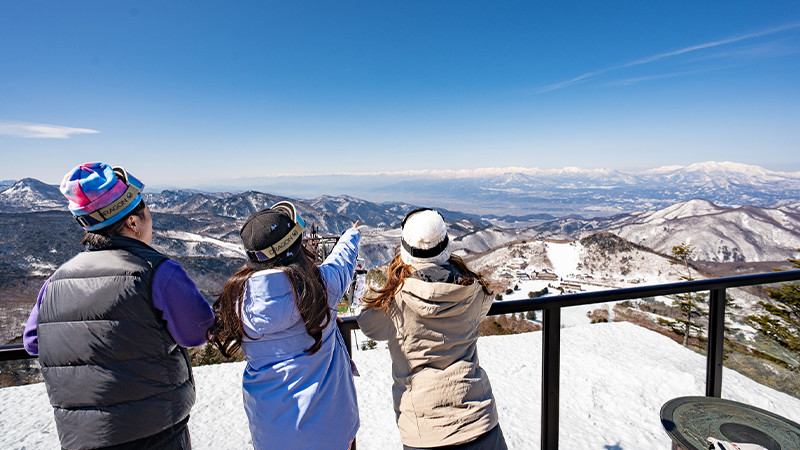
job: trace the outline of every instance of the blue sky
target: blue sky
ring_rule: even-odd
[[[168,1],[57,1],[4,0],[0,10],[0,179],[36,178],[55,184],[73,165],[97,159],[124,166],[146,183],[190,186],[230,178],[281,174],[475,168],[512,166],[554,168],[569,166],[634,170],[712,160],[753,164],[780,171],[800,170],[800,2],[708,2],[680,1],[646,2],[306,1],[276,2]]]

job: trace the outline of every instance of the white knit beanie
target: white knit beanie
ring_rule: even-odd
[[[400,253],[403,263],[410,265],[426,263],[445,264],[450,258],[450,248],[446,225],[442,217],[438,212],[428,209],[413,211],[406,217],[402,230],[401,237],[402,241]]]

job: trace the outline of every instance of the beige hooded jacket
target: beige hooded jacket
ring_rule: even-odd
[[[361,313],[357,320],[365,335],[375,340],[388,340],[392,363],[394,407],[403,445],[415,447],[431,447],[460,444],[471,441],[495,427],[498,422],[497,412],[488,377],[479,364],[476,347],[479,323],[486,315],[492,303],[477,282],[467,286],[408,278],[387,311],[370,309]],[[414,266],[419,269],[425,266]]]

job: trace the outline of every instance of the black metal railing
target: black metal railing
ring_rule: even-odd
[[[731,288],[800,280],[800,270],[785,271],[666,284],[555,296],[532,299],[494,302],[487,315],[496,315],[541,310],[543,314],[541,410],[541,449],[546,450],[558,449],[559,413],[559,395],[561,308],[701,291],[710,291],[709,304],[709,319],[706,382],[706,396],[721,397],[725,308],[725,290]],[[349,331],[359,328],[355,318],[347,317],[339,325],[349,350],[352,346]]]
[[[495,315],[542,310],[543,316],[541,409],[541,448],[547,450],[558,449],[561,308],[701,291],[710,291],[709,302],[709,319],[706,378],[706,396],[721,397],[726,289],[731,288],[800,280],[800,270],[785,271],[666,284],[555,296],[532,299],[494,302],[488,315]],[[20,344],[0,346],[0,361],[30,358]],[[358,325],[354,317],[345,317],[339,324],[349,351],[352,351],[351,331],[357,329]]]

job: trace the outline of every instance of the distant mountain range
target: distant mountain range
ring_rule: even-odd
[[[418,207],[407,203],[395,202],[374,203],[344,195],[335,197],[325,195],[309,201],[253,191],[226,193],[210,193],[191,190],[165,190],[157,193],[144,191],[143,197],[153,212],[157,213],[187,215],[191,216],[206,215],[232,219],[244,219],[254,212],[264,209],[280,201],[292,201],[308,223],[314,223],[323,233],[337,233],[347,228],[357,219],[363,224],[378,227],[390,227],[398,224],[407,213]],[[7,185],[0,193],[0,208],[5,212],[66,211],[67,202],[56,186],[47,184],[32,178],[25,178]],[[480,221],[480,216],[442,209],[438,210],[449,221],[470,220]]]
[[[782,201],[800,199],[800,172],[791,173],[771,171],[757,166],[728,162],[705,162],[684,166],[668,166],[638,172],[570,167],[559,169],[520,168],[457,170],[433,170],[356,174],[285,176],[240,179],[205,187],[217,190],[252,189],[297,197],[309,197],[342,192],[372,201],[393,201],[400,197],[406,202],[457,210],[481,215],[522,216],[533,214],[548,214],[560,217],[577,214],[585,217],[604,216],[640,210],[654,210],[694,198],[703,198],[722,206],[736,206],[751,205],[767,207]]]
[[[232,269],[241,264],[244,254],[239,245],[238,231],[247,216],[282,200],[289,200],[294,203],[309,227],[313,225],[319,233],[337,235],[352,225],[356,220],[376,230],[393,230],[406,214],[417,206],[398,202],[378,204],[346,196],[325,196],[311,200],[301,200],[252,191],[237,193],[206,193],[186,190],[145,192],[144,197],[153,212],[154,228],[153,246],[174,257],[196,272],[198,285],[211,294]],[[57,267],[81,250],[79,244],[81,230],[67,211],[67,203],[56,187],[27,177],[15,182],[0,193],[0,232],[4,237],[0,252],[0,286],[17,286],[27,277],[47,276]],[[450,221],[453,238],[491,226],[476,216],[442,209],[442,214]],[[365,244],[363,254],[370,254],[371,245],[375,262],[383,262],[396,244],[382,241],[376,235],[372,243]]]
[[[755,169],[748,173],[748,166],[714,163],[685,168],[662,168],[633,180],[632,175],[599,171],[567,170],[553,174],[560,182],[522,172],[489,181],[465,177],[427,181],[451,186],[451,196],[463,203],[480,203],[482,196],[496,195],[497,202],[506,202],[505,215],[463,213],[449,208],[439,208],[448,223],[454,251],[485,262],[507,260],[503,253],[540,239],[582,239],[605,231],[666,256],[673,246],[685,242],[694,246],[696,259],[724,264],[763,263],[768,271],[772,263],[796,256],[800,241],[800,177]],[[145,191],[144,197],[154,214],[154,246],[179,261],[208,298],[218,293],[225,279],[244,261],[237,233],[247,215],[283,200],[292,200],[307,223],[325,234],[338,234],[358,219],[364,226],[360,255],[369,267],[384,264],[391,258],[399,240],[398,222],[416,205],[397,192],[391,202],[377,203],[346,195],[325,195],[306,200],[255,191],[226,193],[189,190],[165,190],[161,192]],[[67,211],[66,201],[55,186],[28,178],[1,185],[0,196],[0,318],[5,323],[24,321],[41,283],[54,269],[80,251],[81,230]],[[561,204],[566,210],[578,205],[578,191],[594,192],[594,197],[582,200],[586,211],[598,211],[608,206],[633,209],[616,215],[598,214],[590,218],[574,215],[559,218],[524,207],[535,185],[541,187],[540,201],[553,194],[557,183],[561,192]],[[729,200],[717,203],[706,199],[690,198],[662,206],[637,209],[633,207],[667,204],[668,198],[688,196],[681,186],[695,185],[694,191]],[[626,200],[624,194],[651,192],[650,201],[641,196]],[[646,177],[651,177],[649,192],[642,189]],[[586,261],[582,264],[601,266],[602,261]],[[644,253],[636,258],[653,259]],[[14,336],[0,336],[2,342]],[[415,189],[424,190],[421,181]]]
[[[695,259],[718,262],[777,261],[786,259],[800,244],[800,196],[792,196],[792,187],[800,183],[788,175],[730,163],[705,163],[683,168],[663,168],[647,172],[647,176],[673,181],[678,184],[690,182],[711,192],[712,188],[728,192],[759,191],[763,200],[769,199],[776,208],[747,205],[734,207],[722,206],[706,199],[692,199],[653,209],[591,218],[572,216],[559,219],[542,213],[517,216],[478,215],[443,209],[439,209],[450,225],[454,248],[461,248],[470,253],[481,253],[513,240],[547,237],[563,239],[578,239],[597,232],[608,232],[667,255],[673,246],[685,241],[695,246]],[[209,193],[190,190],[166,190],[158,193],[145,191],[145,199],[154,213],[155,243],[171,254],[192,257],[221,256],[239,258],[243,255],[238,248],[238,229],[248,215],[281,200],[292,200],[308,224],[314,224],[321,233],[338,234],[357,220],[374,229],[366,240],[363,251],[375,265],[390,259],[397,237],[395,227],[415,205],[401,202],[374,203],[347,195],[334,196],[326,195],[308,201],[255,191],[232,193]],[[30,214],[47,211],[65,212],[67,203],[55,187],[27,177],[14,183],[0,193],[0,211]],[[611,179],[633,181],[610,171],[590,171],[574,169],[557,172],[563,177],[581,175],[586,183],[611,183]],[[518,186],[532,175],[520,173],[494,183]],[[738,197],[735,203],[753,200],[754,196]],[[41,216],[54,219],[58,213]]]
[[[680,202],[700,197],[720,206],[735,207],[747,205],[770,207],[800,204],[800,172],[775,172],[757,166],[728,162],[706,162],[683,166],[668,166],[638,172],[570,167],[558,169],[518,168],[459,170],[434,170],[357,174],[345,174],[246,178],[206,187],[204,190],[166,189],[160,193],[155,189],[145,191],[149,202],[165,209],[181,203],[191,208],[210,208],[225,216],[240,217],[261,204],[249,205],[243,195],[239,204],[219,200],[235,194],[262,192],[266,203],[279,198],[312,198],[303,202],[318,209],[350,217],[364,217],[375,226],[386,226],[397,220],[391,216],[402,217],[409,204],[429,206],[445,210],[462,211],[459,215],[485,219],[503,227],[526,227],[558,218],[574,216],[585,218],[661,209]],[[64,201],[54,188],[49,190],[40,181],[27,178],[21,186],[11,180],[0,181],[0,206],[24,210],[47,210]],[[29,194],[21,197],[19,189],[28,189]],[[382,205],[377,210],[371,207],[376,203]],[[35,198],[34,191],[43,197]],[[33,191],[28,184],[37,186]]]

